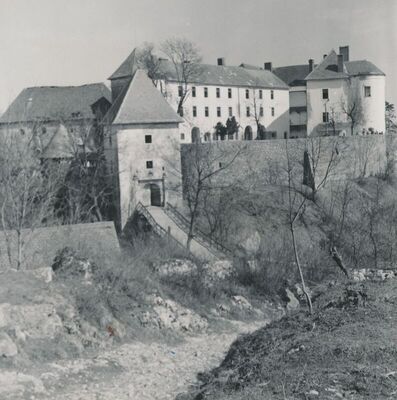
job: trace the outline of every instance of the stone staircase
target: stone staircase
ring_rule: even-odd
[[[136,211],[145,217],[145,218],[152,227],[155,233],[161,236],[168,236],[181,247],[186,248],[189,228],[189,221],[171,205],[167,203],[165,207],[144,206],[140,202],[137,206]],[[190,251],[195,257],[209,261],[228,258],[232,256],[232,252],[218,243],[206,237],[205,234],[195,229],[195,233],[190,245]]]

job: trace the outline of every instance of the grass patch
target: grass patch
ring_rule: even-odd
[[[311,317],[304,311],[299,311],[274,322],[250,335],[243,336],[234,343],[220,366],[212,371],[200,375],[204,383],[199,392],[194,393],[185,398],[194,399],[303,399],[313,390],[319,393],[318,399],[334,399],[337,392],[350,399],[387,399],[392,398],[397,389],[397,350],[395,345],[397,309],[397,281],[391,280],[386,282],[347,283],[332,287],[323,288],[315,303],[315,313]]]

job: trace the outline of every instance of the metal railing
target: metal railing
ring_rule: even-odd
[[[220,256],[216,252],[221,253],[220,255],[231,256],[233,252],[218,242],[211,238],[210,238],[201,231],[195,227],[193,236],[194,240],[195,240],[212,253],[217,256]],[[169,217],[173,220],[178,227],[187,233],[190,225],[188,220],[173,206],[167,202],[164,210]]]
[[[167,239],[171,239],[177,245],[185,250],[186,250],[186,247],[172,236],[169,232],[158,224],[154,218],[143,204],[139,202],[136,207],[136,212],[141,213],[152,227],[155,233],[162,237],[167,237]]]

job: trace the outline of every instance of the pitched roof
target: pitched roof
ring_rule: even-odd
[[[136,124],[159,123],[180,123],[184,120],[179,116],[175,112],[162,95],[154,86],[152,82],[148,77],[145,71],[137,69],[132,79],[125,89],[125,93],[118,105],[109,109],[110,113],[114,115],[113,124]]]
[[[371,62],[366,60],[356,60],[358,61],[353,61],[345,62],[345,66],[349,75],[351,76],[366,75],[386,75],[380,69]]]
[[[195,84],[205,84],[210,85],[254,87],[288,89],[288,86],[280,79],[270,71],[244,64],[244,66],[223,66],[204,64],[198,64],[197,69],[197,75],[188,83]],[[116,79],[128,76],[132,76],[135,72],[137,68],[137,62],[134,50],[112,75],[109,79]],[[170,81],[177,82],[178,80],[174,64],[170,61],[165,59],[160,59],[160,63],[158,71],[158,77]]]
[[[27,269],[32,269],[40,267],[51,266],[57,251],[66,246],[72,247],[78,250],[87,248],[87,250],[95,251],[100,254],[114,254],[114,251],[119,251],[119,243],[113,222],[100,222],[96,223],[91,223],[38,228],[32,231],[31,229],[23,229],[22,234],[24,242],[23,263]],[[11,266],[15,268],[17,257],[17,236],[15,231],[0,231],[0,267],[5,268],[10,266],[10,261],[8,255],[8,249],[9,247],[11,258]]]
[[[343,72],[338,72],[337,68],[338,62],[338,56],[333,49],[328,55],[306,78],[306,80],[338,79],[348,78],[349,76],[370,75],[385,75],[381,70],[372,63],[366,60],[348,61],[344,62]]]
[[[4,123],[25,122],[39,120],[54,120],[89,119],[94,117],[91,106],[101,98],[105,98],[110,104],[111,100],[111,92],[104,83],[95,83],[79,86],[56,87],[54,86],[25,88],[16,98],[0,118],[0,123]]]
[[[308,63],[303,65],[294,65],[274,68],[273,73],[277,76],[284,82],[290,86],[305,86],[306,84],[305,80],[306,76],[310,73]]]
[[[288,89],[288,86],[274,74],[270,71],[261,69],[255,69],[236,66],[223,66],[204,64],[199,64],[197,76],[192,79],[190,83],[195,84],[203,84],[229,86],[256,87],[280,89]],[[162,60],[161,65],[162,74],[170,81],[178,81],[174,65],[168,60]]]
[[[131,76],[135,73],[137,69],[136,50],[135,48],[130,55],[126,58],[118,68],[109,78],[109,80],[122,78],[125,77]]]
[[[338,56],[334,50],[331,51],[323,60],[306,78],[306,80],[331,79],[342,79],[350,77],[347,72],[345,66],[343,72],[338,72]]]

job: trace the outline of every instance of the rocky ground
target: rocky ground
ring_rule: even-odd
[[[251,331],[267,321],[260,321],[256,323],[248,323],[236,322],[231,324],[229,328],[222,332],[188,337],[181,343],[172,345],[164,343],[127,343],[103,352],[92,358],[82,358],[48,363],[26,373],[4,372],[0,375],[1,383],[0,395],[3,400],[20,398],[37,399],[85,400],[98,399],[123,399],[158,400],[173,399],[179,393],[184,391],[197,384],[196,377],[197,373],[206,369],[214,367],[224,356],[230,345],[239,334]]]
[[[197,386],[196,373],[216,366],[238,335],[255,330],[280,314],[282,310],[269,303],[259,308],[242,295],[234,295],[220,303],[211,304],[205,313],[202,309],[195,309],[159,294],[142,293],[142,303],[130,299],[127,306],[123,304],[123,313],[113,314],[103,298],[95,297],[93,302],[89,294],[97,295],[93,273],[84,260],[75,270],[77,275],[70,280],[67,263],[53,271],[49,268],[29,272],[9,271],[0,273],[0,398],[5,400],[24,399],[66,399],[70,400],[113,399],[173,399],[178,394]],[[171,275],[173,279],[194,267],[188,263],[177,261],[160,268],[159,275]],[[225,268],[220,264],[206,274],[209,286],[214,285],[217,279],[224,279]],[[75,296],[82,293],[88,296],[82,310]],[[248,317],[245,321],[234,318],[239,313]],[[72,256],[67,254],[69,262]]]

